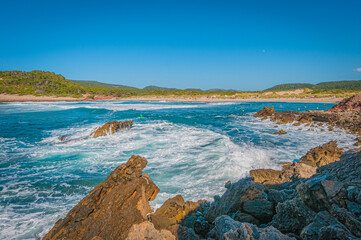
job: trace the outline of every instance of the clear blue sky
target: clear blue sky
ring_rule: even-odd
[[[321,81],[354,80],[361,80],[361,0],[291,1],[224,0],[190,1],[159,1],[143,0],[109,1],[105,0],[93,1],[59,0],[33,1],[0,0],[0,70],[45,70],[63,74],[67,79],[92,80],[142,87],[153,84],[161,86],[183,88],[218,88],[248,90],[261,90],[276,84],[298,82],[316,83]]]

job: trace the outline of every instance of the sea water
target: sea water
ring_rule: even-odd
[[[331,108],[334,104],[314,103],[291,103],[277,102],[271,103],[249,102],[197,103],[158,102],[130,102],[111,101],[107,102],[70,102],[6,103],[0,104],[0,239],[35,239],[44,236],[60,217],[61,218],[99,183],[104,180],[115,167],[125,162],[133,155],[139,155],[149,160],[145,170],[160,189],[158,196],[151,204],[156,209],[167,199],[180,193],[186,200],[212,200],[214,195],[221,195],[225,190],[224,185],[227,180],[235,181],[248,175],[251,169],[264,168],[280,169],[280,163],[296,161],[311,148],[332,140],[337,140],[339,145],[347,150],[354,142],[354,137],[341,130],[335,132],[321,131],[322,127],[316,128],[287,124],[278,126],[269,120],[261,120],[251,116],[266,106],[274,106],[276,110],[310,110]],[[121,131],[109,136],[85,139],[96,127],[113,120],[134,120],[134,126],[129,130]],[[71,141],[62,144],[57,137],[67,135]],[[288,132],[284,135],[273,135],[281,129]]]

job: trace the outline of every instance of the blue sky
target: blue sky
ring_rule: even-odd
[[[276,1],[228,1],[195,1],[153,1],[149,0],[141,1],[74,1],[65,0],[49,1],[8,1],[0,0],[0,70],[44,70],[59,73],[69,79],[92,80],[142,87],[149,85],[183,88],[217,88],[247,90],[262,90],[276,84],[298,82],[316,83],[324,81],[349,80],[361,80],[361,1],[325,1]]]

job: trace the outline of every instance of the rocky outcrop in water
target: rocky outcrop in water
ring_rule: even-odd
[[[149,201],[154,200],[160,190],[152,181],[147,173],[142,174],[142,171],[147,164],[147,160],[138,156],[132,156],[126,164],[122,164],[109,174],[105,181],[100,183],[67,214],[64,219],[60,219],[43,239],[92,239],[96,237],[99,239],[126,239],[129,231],[134,224],[139,224],[147,220],[147,216],[151,211]],[[133,232],[137,231],[145,226],[134,227]]]
[[[326,165],[332,162],[338,161],[343,153],[343,149],[339,148],[338,147],[336,141],[330,141],[330,142],[309,150],[306,155],[305,155],[301,158],[300,163],[303,163],[312,166],[316,167],[320,167],[324,165]]]
[[[120,121],[116,121],[108,122],[93,131],[90,135],[95,138],[97,137],[109,135],[107,134],[113,134],[118,131],[124,129],[128,129],[132,126],[134,121],[132,120],[128,121],[124,121],[122,122]]]
[[[332,109],[326,110],[320,110],[299,112],[295,111],[287,111],[277,112],[272,108],[266,107],[261,110],[253,115],[256,117],[261,117],[263,120],[268,118],[272,121],[278,124],[282,124],[293,123],[293,125],[298,126],[305,123],[309,126],[308,123],[312,123],[311,127],[316,127],[325,124],[329,125],[329,130],[333,131],[335,127],[341,128],[346,130],[353,134],[361,134],[361,94],[357,94],[352,97],[344,99],[339,103],[335,105]]]

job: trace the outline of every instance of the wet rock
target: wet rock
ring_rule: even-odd
[[[283,111],[281,112],[276,112],[271,116],[271,120],[279,124],[284,124],[291,123],[297,120],[298,118],[298,112],[292,111]]]
[[[266,223],[272,220],[273,213],[274,211],[274,207],[272,202],[262,199],[253,199],[255,200],[250,200],[245,202],[243,205],[243,211],[255,217],[259,220],[264,223]]]
[[[98,185],[72,209],[69,212],[64,219],[60,219],[50,231],[45,235],[44,239],[91,239],[97,236],[104,239],[126,239],[128,233],[132,226],[144,222],[147,218],[147,214],[152,212],[148,201],[154,200],[160,189],[152,181],[147,173],[142,174],[142,171],[147,164],[147,160],[139,156],[132,156],[127,163],[119,166],[102,182]]]
[[[283,130],[279,130],[281,131],[275,132],[272,134],[279,135],[283,135],[287,133],[287,132]]]
[[[338,148],[336,141],[331,141],[327,143],[312,149],[305,155],[301,158],[300,163],[303,163],[314,167],[318,167],[329,164],[329,163],[333,162],[338,161],[343,153],[342,149]]]
[[[58,137],[58,140],[63,141],[67,139],[67,136],[62,136]]]
[[[269,107],[267,106],[265,107],[261,110],[252,116],[257,117],[267,117],[272,116],[274,112],[275,112],[273,107]]]
[[[158,231],[154,226],[153,224],[147,221],[144,222],[139,224],[134,224],[131,228],[126,239],[127,240],[138,240],[143,239],[162,240],[176,240],[176,238],[171,232],[166,230],[162,230]]]
[[[133,124],[133,120],[129,121],[120,122],[122,121],[116,121],[108,122],[93,131],[90,135],[94,137],[94,138],[102,136],[105,136],[109,134],[113,134],[118,131],[122,129],[129,129]]]
[[[303,204],[302,200],[299,198],[295,198],[290,200],[283,203],[279,203],[276,208],[276,213],[273,218],[272,225],[282,232],[285,232],[299,234],[304,227],[311,223],[315,215],[313,211]]]

